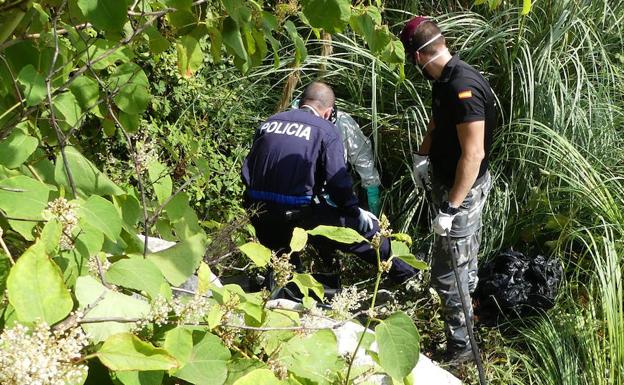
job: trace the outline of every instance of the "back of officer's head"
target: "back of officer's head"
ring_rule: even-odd
[[[422,47],[419,52],[422,54],[433,55],[441,49],[446,47],[446,42],[444,36],[439,36],[436,40],[430,41],[442,33],[441,31],[435,22],[427,18],[419,16],[412,19],[406,24],[400,36],[401,40],[409,54],[413,54],[417,50]],[[425,47],[422,46],[429,42]]]
[[[333,90],[325,83],[316,81],[309,84],[304,90],[302,95],[300,104],[301,106],[305,105],[312,106],[320,110],[324,110],[333,107],[335,100],[335,96]]]

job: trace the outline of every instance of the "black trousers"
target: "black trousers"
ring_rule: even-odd
[[[252,214],[251,221],[256,231],[256,235],[261,243],[272,250],[288,250],[294,227],[300,227],[307,230],[322,225],[341,227],[347,227],[357,230],[359,225],[357,217],[346,216],[342,211],[325,203],[321,204],[290,210],[294,215],[286,215],[289,210],[278,208],[267,208],[260,207],[256,214]],[[331,250],[340,250],[360,258],[376,267],[377,261],[375,250],[366,242],[355,244],[344,244],[330,240],[324,237],[314,236],[309,239],[311,244],[320,250],[322,254]],[[416,271],[402,260],[394,259],[389,274],[390,279],[397,283],[401,283],[415,275]],[[380,251],[381,260],[386,260],[392,255],[389,239],[383,239]],[[379,223],[375,221],[372,229],[366,233],[360,234],[370,241],[379,230]]]

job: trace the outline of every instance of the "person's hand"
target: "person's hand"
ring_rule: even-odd
[[[453,221],[455,217],[459,212],[459,208],[451,206],[451,204],[447,201],[443,202],[437,215],[432,224],[434,232],[440,235],[445,236],[449,235],[452,228]]]
[[[375,215],[368,211],[359,208],[358,227],[358,231],[363,234],[368,232],[372,229],[374,225],[374,221],[378,221],[378,219]]]
[[[374,215],[378,216],[380,213],[380,195],[379,186],[370,186],[366,188],[368,202],[368,206],[370,210]]]
[[[434,232],[440,235],[445,236],[449,235],[452,227],[452,225],[455,215],[449,214],[444,213],[440,211],[434,220],[432,225]]]
[[[428,184],[430,184],[429,167],[429,158],[427,155],[413,154],[413,174],[415,183],[418,188],[425,189]]]

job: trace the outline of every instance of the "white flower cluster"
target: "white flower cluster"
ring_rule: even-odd
[[[57,219],[62,226],[62,233],[60,241],[60,246],[61,250],[69,250],[73,248],[73,241],[71,236],[74,229],[78,223],[78,219],[76,213],[77,206],[75,202],[69,202],[64,198],[60,197],[48,203],[48,207],[44,210],[43,215],[46,220]]]
[[[31,331],[25,326],[17,324],[11,328],[5,329],[0,336],[0,384],[7,385],[68,385],[81,384],[86,376],[88,369],[86,364],[77,362],[81,357],[81,350],[88,345],[87,337],[79,327],[72,328],[61,334],[53,333],[47,324],[39,323]]]
[[[367,294],[366,290],[358,292],[356,286],[352,286],[344,289],[333,297],[330,303],[330,305],[334,313],[335,318],[342,319],[348,319],[352,317],[351,311],[358,309],[360,305],[360,302],[367,298]]]
[[[107,272],[111,265],[107,258],[102,259],[97,255],[93,255],[89,257],[87,264],[88,271],[91,275],[99,279],[100,275],[98,264],[98,258],[99,260],[99,266],[101,269],[103,274]]]
[[[272,255],[271,264],[273,268],[275,280],[278,287],[283,287],[287,284],[291,277],[293,272],[294,266],[290,262],[290,256],[286,253],[284,253],[279,256],[275,254]]]
[[[155,157],[155,152],[152,142],[136,142],[136,162],[138,169],[139,173],[142,174],[146,171],[149,164]]]
[[[206,296],[197,294],[186,301],[182,301],[180,297],[173,300],[173,310],[178,319],[180,324],[198,324],[204,320],[210,309],[211,304]]]

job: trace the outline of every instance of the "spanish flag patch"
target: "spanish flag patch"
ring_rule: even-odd
[[[472,91],[470,90],[466,90],[458,93],[458,98],[461,99],[467,99],[472,97]]]

